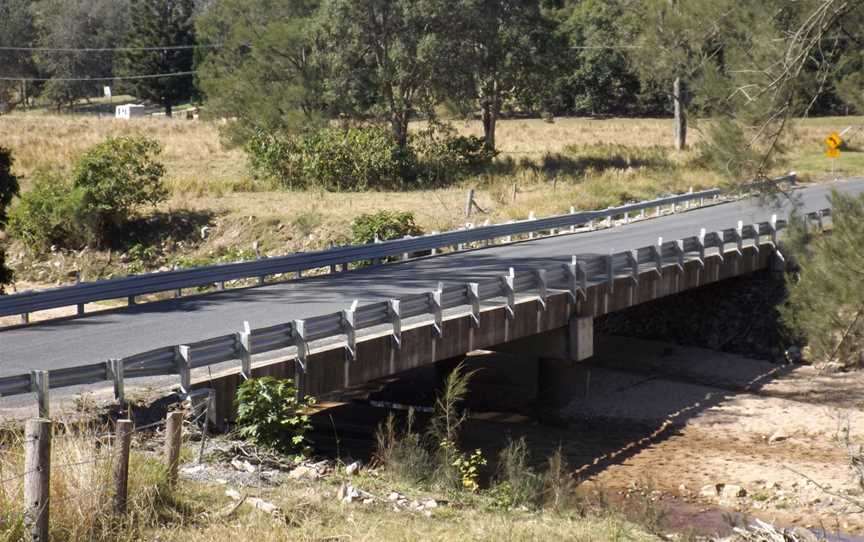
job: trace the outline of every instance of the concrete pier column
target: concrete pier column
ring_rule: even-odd
[[[568,358],[573,361],[583,361],[594,356],[594,320],[593,316],[578,317],[574,316],[569,319],[567,348]]]

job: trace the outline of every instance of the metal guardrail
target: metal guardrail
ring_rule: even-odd
[[[388,301],[352,307],[339,312],[235,333],[184,345],[164,347],[126,357],[77,367],[29,373],[0,378],[0,397],[36,392],[40,397],[40,404],[47,404],[48,389],[110,381],[114,382],[115,395],[122,401],[124,379],[179,374],[182,391],[189,391],[191,369],[234,360],[239,361],[243,375],[250,377],[252,355],[294,347],[301,367],[304,371],[310,343],[323,340],[342,339],[323,348],[344,348],[349,359],[354,359],[358,331],[388,326],[395,339],[399,340],[404,319],[425,316],[438,326],[445,320],[444,310],[468,307],[478,319],[482,302],[497,303],[493,308],[507,307],[511,315],[517,294],[528,294],[544,300],[550,289],[566,292],[574,299],[584,295],[588,287],[628,276],[638,279],[639,274],[676,266],[695,260],[702,262],[709,257],[724,257],[729,244],[735,243],[734,253],[749,245],[759,247],[764,236],[776,248],[778,232],[788,224],[774,215],[770,221],[745,226],[741,222],[734,228],[711,232],[701,230],[699,235],[608,255],[581,257],[574,256],[571,262],[544,269],[514,270],[494,279],[457,286],[440,286],[435,291],[416,294]],[[830,208],[807,214],[808,221],[815,219],[821,228]]]
[[[133,301],[136,296],[224,283],[228,281],[255,278],[263,281],[268,276],[326,268],[334,269],[339,264],[345,269],[349,263],[376,261],[413,253],[423,253],[449,247],[458,247],[472,243],[539,232],[571,228],[619,216],[628,217],[634,213],[643,213],[649,209],[670,206],[673,212],[678,205],[698,201],[701,207],[705,199],[718,197],[722,194],[718,188],[704,191],[675,195],[601,210],[578,212],[539,219],[531,219],[502,224],[490,225],[369,244],[338,247],[327,250],[289,255],[235,263],[212,265],[180,270],[157,272],[77,284],[39,291],[23,292],[0,297],[0,316],[25,315],[36,311],[77,305],[81,314],[84,304],[98,301],[127,298]],[[777,180],[794,179],[794,174]]]

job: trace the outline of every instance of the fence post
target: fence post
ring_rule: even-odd
[[[52,423],[49,419],[40,418],[28,420],[25,425],[24,501],[25,505],[25,527],[29,535],[29,539],[35,542],[48,542],[49,538],[50,481],[51,441]]]
[[[168,482],[171,489],[177,484],[181,443],[183,418],[183,412],[169,412],[166,419],[165,446],[165,459],[168,472]]]
[[[475,191],[472,187],[468,192],[465,207],[465,216],[470,217],[473,205]]]
[[[114,501],[114,510],[116,514],[125,514],[127,507],[129,459],[132,430],[132,423],[130,419],[117,420],[116,428],[114,465],[113,474],[115,490]]]
[[[46,418],[50,417],[49,382],[49,375],[48,371],[40,370],[33,370],[31,373],[31,390],[37,395],[38,409],[38,414],[39,418]]]

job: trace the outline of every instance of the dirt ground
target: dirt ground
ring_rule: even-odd
[[[597,358],[584,371],[589,382],[587,398],[583,390],[562,412],[572,420],[604,421],[608,428],[644,427],[644,437],[598,457],[582,468],[590,473],[590,480],[610,489],[625,491],[648,486],[679,502],[695,504],[703,514],[717,506],[781,524],[802,526],[852,534],[864,532],[864,513],[855,514],[845,497],[862,499],[862,490],[853,475],[843,437],[848,429],[851,440],[864,443],[864,372],[825,375],[808,366],[780,366],[739,356],[634,339],[614,338],[599,341]],[[716,484],[741,486],[746,497],[716,495]]]

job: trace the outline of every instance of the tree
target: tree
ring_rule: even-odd
[[[36,35],[32,12],[30,8],[32,0],[6,0],[0,4],[0,46],[7,47],[30,47],[35,46]],[[35,68],[32,53],[27,51],[0,50],[0,77],[18,77],[23,78],[21,82],[11,81],[0,81],[0,102],[12,102],[23,103],[27,97],[26,83],[23,79],[35,75]]]
[[[0,147],[0,228],[4,228],[7,222],[8,216],[6,210],[14,197],[18,195],[20,189],[18,180],[12,171],[12,166],[13,162],[10,150]],[[0,294],[3,294],[3,286],[10,283],[13,278],[12,272],[5,264],[5,252],[0,245]]]
[[[460,17],[462,24],[455,39],[463,52],[458,51],[448,57],[450,73],[462,70],[468,85],[464,93],[481,111],[486,148],[494,150],[497,121],[508,98],[520,98],[523,103],[535,103],[537,95],[542,95],[554,73],[556,61],[561,50],[555,47],[553,22],[543,16],[539,0],[464,0]]]
[[[122,41],[126,20],[125,14],[129,0],[39,0],[32,5],[38,32],[38,46],[45,48],[78,49],[104,49],[116,48]],[[37,67],[41,75],[52,79],[43,86],[42,94],[58,107],[65,105],[71,107],[78,99],[101,94],[102,86],[108,83],[114,75],[115,54],[109,50],[89,51],[39,51],[35,57]]]
[[[436,103],[436,93],[448,69],[461,60],[441,54],[460,27],[456,0],[324,0],[319,15],[323,31],[322,41],[328,64],[326,88],[336,110],[351,117],[368,116],[388,123],[400,148],[405,150],[408,145],[408,123],[416,114],[434,116],[433,108]]]
[[[235,119],[225,126],[223,133],[230,144],[243,145],[258,134],[288,134],[319,126],[321,116],[326,110],[322,78],[321,55],[316,54],[317,25],[313,16],[318,3],[310,0],[285,2],[276,0],[217,0],[196,18],[196,32],[202,44],[219,44],[218,48],[207,50],[198,68],[198,83],[207,100],[208,115]]]
[[[135,49],[126,51],[120,57],[119,74],[129,76],[179,73],[192,71],[194,60],[194,49],[190,48],[196,44],[193,16],[195,5],[194,0],[132,0],[130,12],[131,18],[125,46]],[[194,80],[191,74],[130,80],[123,84],[136,96],[160,104],[169,118],[172,114],[173,106],[192,97],[194,93]]]

